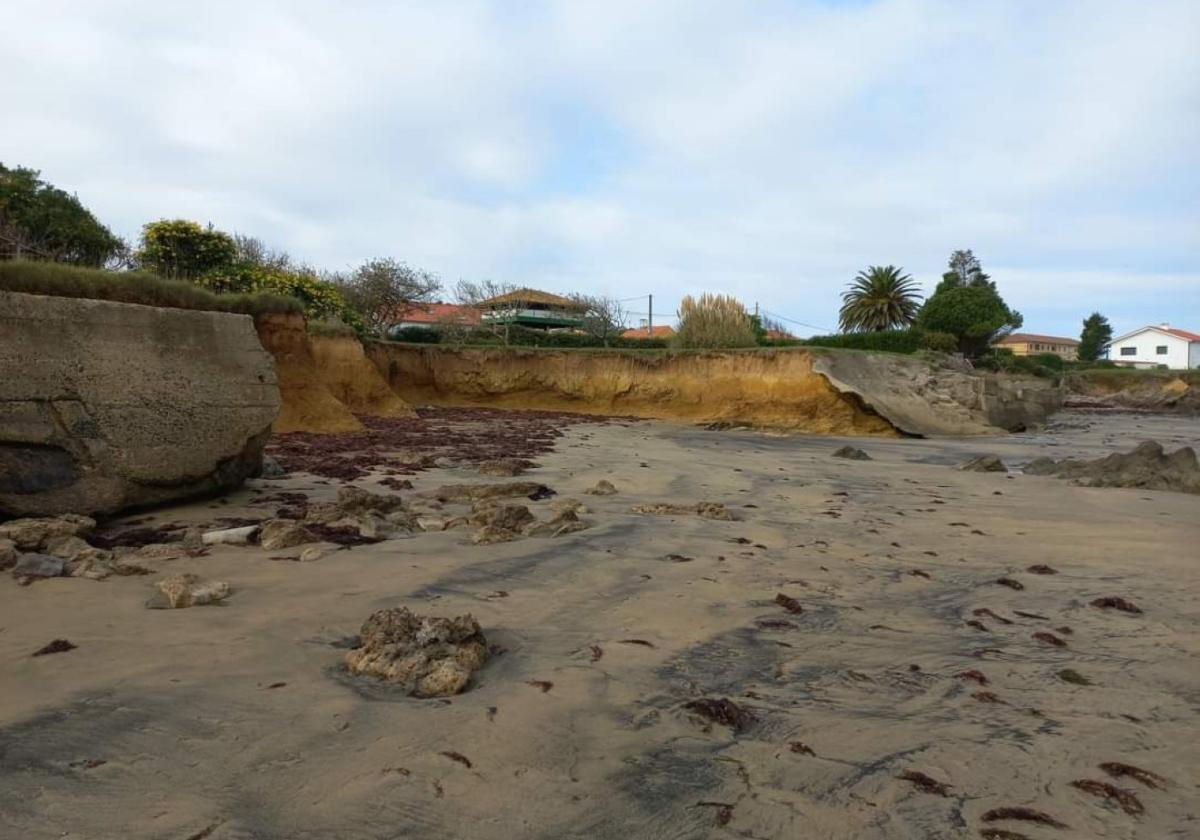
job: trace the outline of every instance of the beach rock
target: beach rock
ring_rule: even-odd
[[[62,558],[36,553],[27,553],[20,555],[11,572],[14,578],[22,579],[59,577],[65,573],[65,562]]]
[[[59,535],[46,540],[43,545],[43,552],[70,561],[83,554],[97,550],[79,537],[71,535]]]
[[[981,472],[1000,472],[1007,473],[1008,469],[1000,458],[993,454],[985,454],[960,465],[959,469],[964,471]]]
[[[722,503],[700,502],[694,505],[683,505],[671,503],[659,503],[636,505],[630,509],[635,513],[653,515],[689,515],[693,514],[709,519],[727,521],[734,521],[734,516]]]
[[[262,548],[269,551],[275,551],[315,542],[317,538],[301,523],[294,520],[280,519],[272,519],[262,523],[259,530],[259,542]]]
[[[531,463],[522,459],[506,458],[502,459],[484,461],[479,464],[478,471],[480,475],[499,477],[512,477],[522,475]]]
[[[87,552],[80,552],[66,562],[64,572],[67,576],[99,580],[103,580],[114,574],[115,570],[111,553],[88,546]]]
[[[471,536],[471,540],[474,544],[483,545],[515,541],[521,537],[521,533],[508,529],[489,525],[481,528],[474,532]]]
[[[575,511],[569,508],[560,511],[549,520],[531,522],[524,526],[523,532],[526,536],[537,537],[556,537],[590,528],[591,523],[581,519]]]
[[[216,530],[205,532],[200,539],[204,545],[216,545],[220,544],[237,545],[247,545],[259,530],[258,524],[240,527]]]
[[[555,491],[543,484],[535,482],[511,482],[498,484],[468,484],[446,485],[430,493],[422,494],[423,497],[435,499],[442,502],[471,502],[492,499],[524,497],[535,501],[555,495]]]
[[[438,532],[446,530],[448,520],[442,517],[424,516],[417,516],[416,523],[420,530],[428,532]]]
[[[216,603],[228,597],[232,593],[229,584],[223,581],[206,581],[194,574],[185,573],[170,576],[155,583],[160,594],[147,601],[147,607],[176,609]]]
[[[260,470],[262,450],[280,403],[274,364],[260,343],[249,317],[237,314],[138,305],[81,298],[0,292],[0,505],[0,516],[40,516],[66,513],[103,514],[221,492],[236,487]]]
[[[314,562],[320,560],[323,556],[324,552],[319,546],[310,546],[301,551],[298,558],[300,562]]]
[[[469,517],[470,524],[479,527],[488,527],[499,528],[516,532],[534,520],[534,516],[525,505],[507,504],[497,504],[483,507]]]
[[[378,678],[399,685],[415,697],[438,697],[459,694],[468,686],[471,675],[483,665],[489,655],[486,640],[474,618],[469,614],[452,618],[416,616],[405,607],[375,611],[363,624],[360,633],[361,647],[346,653],[346,666],[351,673]]]
[[[16,564],[19,554],[15,541],[7,539],[0,539],[0,571],[5,571],[11,568]]]
[[[79,536],[90,532],[96,527],[96,521],[90,517],[73,514],[64,514],[55,517],[33,518],[20,518],[0,523],[0,539],[12,540],[18,548],[33,551],[41,550],[51,538],[66,536]]]
[[[551,501],[547,506],[553,513],[558,514],[565,512],[569,512],[578,515],[586,514],[590,512],[589,508],[580,500],[572,498]]]
[[[614,485],[607,480],[601,479],[593,487],[583,491],[589,495],[604,496],[616,494],[618,492]]]
[[[864,450],[853,446],[847,445],[838,449],[833,453],[832,457],[862,461],[873,460]]]
[[[1047,475],[1068,479],[1079,485],[1091,487],[1126,487],[1200,494],[1200,466],[1195,451],[1189,447],[1183,447],[1168,455],[1156,441],[1144,441],[1129,453],[1114,453],[1102,458],[1090,461],[1071,459],[1056,461],[1049,458],[1038,458],[1026,465],[1023,472],[1034,475]]]
[[[192,556],[193,552],[198,552],[198,549],[190,549],[183,543],[153,543],[142,546],[132,553],[140,560],[163,561],[171,561],[180,559],[188,556]]]
[[[354,487],[343,487],[338,490],[336,502],[309,506],[305,519],[308,523],[357,528],[363,537],[374,538],[381,534],[390,534],[401,528],[412,530],[416,528],[416,517],[407,510],[403,499],[397,494],[377,494]]]

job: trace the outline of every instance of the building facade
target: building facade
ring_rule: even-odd
[[[1147,326],[1113,339],[1109,349],[1108,358],[1116,364],[1127,367],[1146,368],[1162,367],[1176,369],[1200,368],[1200,334],[1171,327],[1168,323],[1155,326]]]
[[[1014,355],[1026,356],[1050,353],[1058,356],[1067,361],[1075,361],[1078,357],[1078,351],[1079,341],[1070,338],[1026,333],[1013,333],[996,342],[995,346],[1011,350]]]

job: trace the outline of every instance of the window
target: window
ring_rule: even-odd
[[[1156,346],[1156,355],[1168,355],[1168,346],[1163,345],[1161,346]]]
[[[1137,356],[1137,347],[1120,347],[1120,355],[1125,356]]]

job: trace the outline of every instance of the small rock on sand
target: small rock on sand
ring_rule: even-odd
[[[379,610],[370,615],[360,630],[361,646],[346,655],[346,666],[351,673],[378,678],[401,686],[416,697],[439,697],[460,694],[468,685],[471,675],[483,665],[488,656],[486,640],[474,618],[468,614],[452,618],[436,617],[418,617],[405,607]]]
[[[986,454],[975,458],[961,465],[959,469],[964,471],[979,472],[1008,472],[1007,468],[1001,459],[996,454]]]
[[[302,524],[294,520],[280,519],[272,519],[262,523],[259,533],[259,542],[263,549],[273,551],[284,549],[315,542],[317,538]]]
[[[710,502],[700,502],[694,505],[682,505],[670,503],[660,503],[637,505],[631,508],[632,512],[641,514],[654,515],[681,515],[694,514],[703,518],[726,521],[733,521],[734,517],[731,512],[727,510],[723,504]]]
[[[863,450],[853,446],[847,445],[840,448],[833,453],[833,457],[854,460],[872,460],[870,456]]]
[[[298,558],[300,562],[314,562],[320,560],[323,556],[323,550],[317,546],[309,546],[301,551]]]
[[[618,491],[612,483],[605,479],[601,479],[591,488],[584,491],[588,495],[604,496],[616,494]]]
[[[21,555],[12,569],[12,576],[19,579],[48,578],[63,576],[65,569],[65,562],[62,558],[44,554],[32,553],[27,553]]]
[[[513,477],[523,474],[529,466],[530,462],[520,459],[507,458],[484,461],[479,464],[478,471],[480,475],[499,477]]]
[[[216,603],[228,597],[232,593],[228,583],[223,581],[206,581],[194,574],[185,573],[170,576],[156,583],[159,594],[149,600],[145,606],[152,608],[176,609]]]

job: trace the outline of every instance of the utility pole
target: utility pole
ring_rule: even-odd
[[[648,306],[648,319],[647,338],[653,338],[653,295],[649,293],[648,297],[649,301]]]

